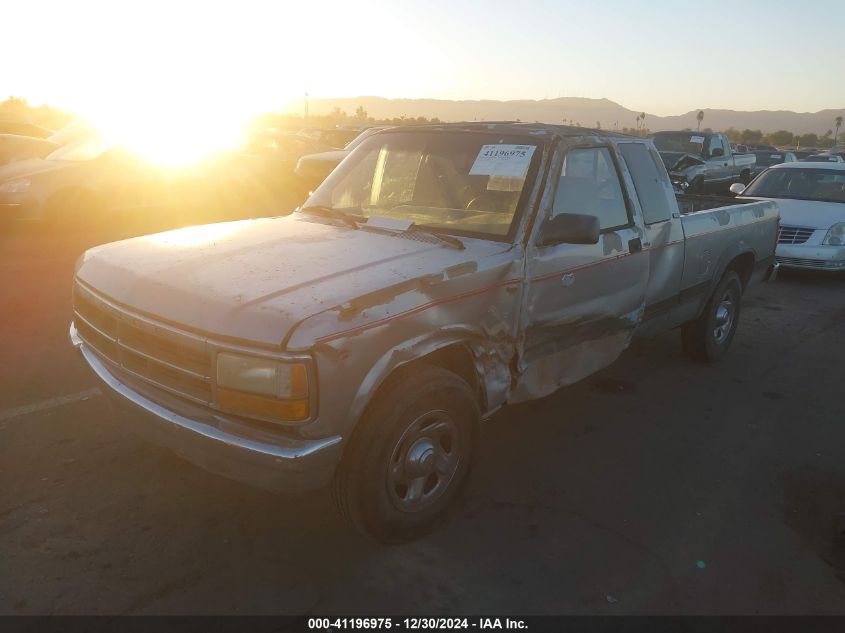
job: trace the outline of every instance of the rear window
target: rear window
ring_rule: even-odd
[[[620,152],[630,172],[646,225],[665,221],[670,219],[672,211],[672,202],[674,195],[670,181],[664,167],[644,143],[625,143],[619,145]]]
[[[784,156],[783,154],[767,152],[755,152],[756,164],[760,166],[770,166],[783,163],[784,161]]]

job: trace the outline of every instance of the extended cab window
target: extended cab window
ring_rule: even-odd
[[[662,162],[642,143],[624,143],[619,145],[619,150],[630,172],[643,215],[645,224],[652,224],[669,220],[672,212],[672,203],[670,197],[674,198],[670,181]]]
[[[586,214],[598,217],[602,231],[627,226],[631,223],[617,171],[608,148],[584,148],[570,150],[565,157],[555,196],[552,217],[563,213]]]

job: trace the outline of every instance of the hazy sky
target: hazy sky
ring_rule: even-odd
[[[315,97],[371,95],[455,99],[555,98],[561,96],[606,97],[632,109],[665,116],[702,108],[817,110],[845,106],[842,44],[845,39],[845,0],[755,0],[751,2],[711,0],[589,0],[544,2],[505,0],[432,0],[259,2],[250,0],[190,2],[183,0],[156,1],[26,0],[4,6],[0,58],[0,99],[10,94],[84,112],[115,108],[155,109],[171,102],[193,107],[199,102],[221,112],[277,109],[308,91]]]

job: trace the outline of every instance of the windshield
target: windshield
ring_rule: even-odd
[[[755,152],[756,160],[756,166],[770,166],[783,163],[785,156],[784,154],[773,154],[769,152]]]
[[[92,160],[98,157],[111,147],[101,138],[95,137],[91,137],[80,141],[63,146],[53,152],[46,157],[49,160],[82,161]]]
[[[813,201],[836,202],[845,202],[845,171],[825,169],[789,169],[784,168],[768,170],[762,174],[750,184],[742,196],[756,197],[798,199]]]
[[[365,140],[317,190],[304,206],[328,207],[366,218],[377,216],[407,221],[418,225],[461,234],[504,237],[509,234],[523,198],[529,189],[541,153],[532,138],[483,133],[419,131],[376,134]]]
[[[681,132],[671,132],[667,133],[658,133],[653,136],[653,140],[658,151],[691,153],[696,154],[703,154],[705,136],[697,133]]]

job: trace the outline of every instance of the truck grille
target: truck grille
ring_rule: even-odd
[[[815,229],[803,227],[783,226],[780,227],[780,232],[778,240],[778,244],[804,244],[811,236]]]
[[[211,385],[211,358],[205,339],[132,313],[96,295],[76,282],[73,297],[74,320],[78,334],[86,344],[113,365],[132,375],[169,392],[203,404],[211,404],[213,400]]]

